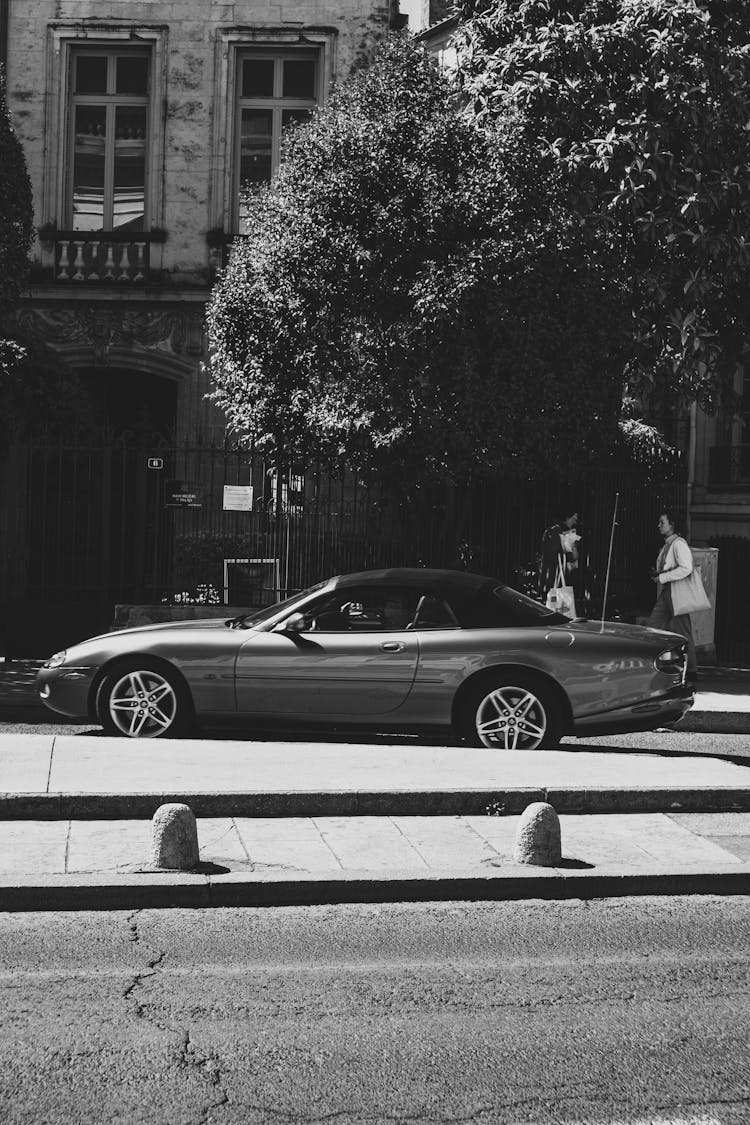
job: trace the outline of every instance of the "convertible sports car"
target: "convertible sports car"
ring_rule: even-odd
[[[197,720],[211,725],[230,720],[333,725],[397,731],[442,727],[472,744],[501,749],[538,749],[556,745],[561,736],[649,729],[679,720],[693,704],[692,692],[686,685],[686,643],[675,634],[627,624],[571,621],[491,578],[464,572],[422,569],[388,569],[334,577],[270,607],[235,618],[169,623],[112,632],[80,643],[51,657],[38,674],[39,695],[50,708],[68,716],[86,716],[102,724],[107,733],[136,737],[172,736],[189,732]]]

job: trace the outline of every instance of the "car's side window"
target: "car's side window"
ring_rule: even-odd
[[[312,632],[369,632],[402,631],[413,625],[420,596],[420,591],[397,587],[348,587],[330,594],[306,608],[305,615],[309,622],[308,629]]]
[[[458,628],[458,623],[454,614],[449,605],[441,598],[433,594],[423,594],[419,600],[413,623],[408,627],[419,630]]]

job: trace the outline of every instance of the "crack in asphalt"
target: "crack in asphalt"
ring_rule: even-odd
[[[193,1072],[217,1092],[217,1096],[199,1108],[195,1125],[208,1125],[210,1112],[229,1104],[229,1094],[222,1084],[221,1069],[217,1058],[212,1055],[200,1055],[192,1041],[190,1031],[161,1022],[149,1014],[147,1001],[139,1001],[135,994],[150,978],[157,977],[167,955],[167,950],[162,950],[146,961],[146,968],[136,973],[121,995],[125,1001],[132,1004],[136,1019],[145,1021],[160,1030],[179,1037],[180,1044],[176,1059],[177,1069]],[[131,942],[138,945],[145,944],[139,928],[139,917],[142,911],[138,910],[127,916]]]

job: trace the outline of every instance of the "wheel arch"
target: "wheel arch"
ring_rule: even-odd
[[[105,679],[119,668],[126,668],[140,663],[144,668],[151,668],[156,671],[167,673],[178,683],[194,716],[195,713],[194,701],[190,687],[183,673],[167,659],[153,654],[140,654],[136,652],[114,656],[99,668],[93,680],[89,691],[88,704],[88,716],[93,722],[98,722],[97,701],[99,691]]]
[[[548,673],[531,666],[514,663],[507,663],[484,668],[474,673],[460,684],[454,696],[451,716],[454,726],[459,722],[466,699],[482,686],[491,686],[501,679],[505,680],[510,675],[523,676],[526,681],[530,679],[545,687],[559,704],[563,719],[564,733],[571,733],[573,726],[572,704],[564,688]]]

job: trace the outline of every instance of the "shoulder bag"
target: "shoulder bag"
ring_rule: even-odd
[[[700,574],[700,568],[693,565],[693,570],[688,576],[670,583],[673,612],[675,616],[696,613],[711,609],[711,603],[705,591]]]

